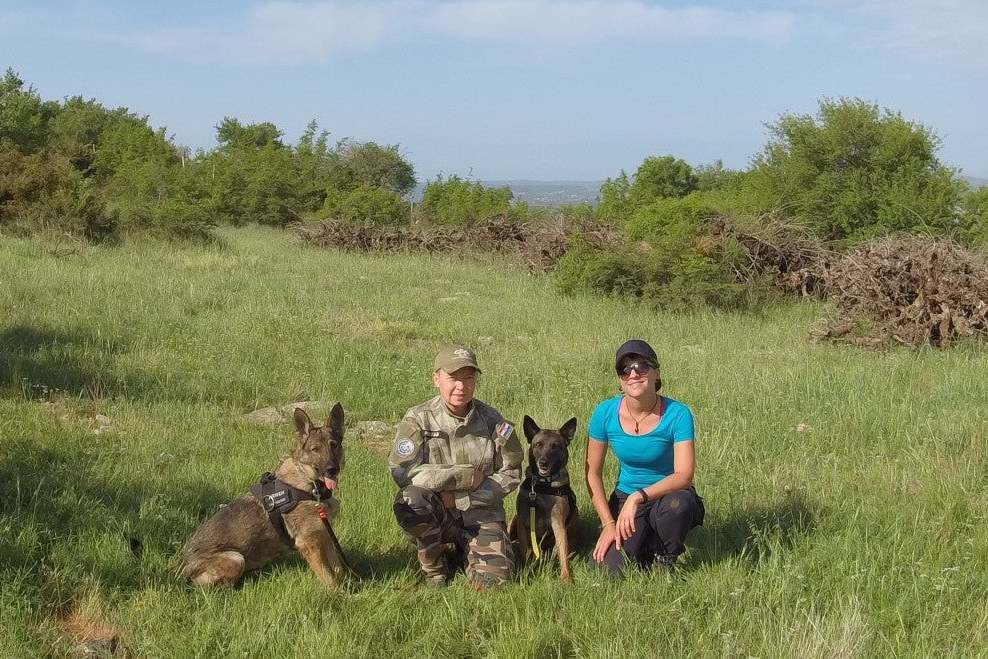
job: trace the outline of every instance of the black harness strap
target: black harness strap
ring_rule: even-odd
[[[250,492],[261,504],[268,516],[270,522],[284,542],[289,546],[293,546],[293,541],[284,524],[283,515],[292,511],[301,501],[323,501],[332,497],[332,491],[327,489],[322,482],[317,483],[317,487],[312,493],[296,488],[281,481],[272,473],[266,472],[261,477],[260,482],[251,487]]]
[[[570,509],[567,522],[571,521],[576,514],[576,496],[569,483],[568,478],[560,481],[561,475],[557,473],[542,477],[529,470],[520,489],[528,492],[529,503],[533,506],[538,494],[567,497],[570,505]]]

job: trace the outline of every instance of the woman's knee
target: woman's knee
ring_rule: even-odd
[[[666,494],[654,505],[650,516],[652,520],[665,519],[679,519],[686,520],[691,523],[699,517],[700,502],[697,495],[690,489],[683,489]]]
[[[608,577],[615,578],[621,577],[625,568],[625,559],[622,553],[612,546],[606,553],[601,562],[597,562],[591,555],[590,562],[592,567],[599,569],[605,573]]]

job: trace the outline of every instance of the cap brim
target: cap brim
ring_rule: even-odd
[[[465,368],[469,368],[473,369],[478,373],[482,372],[475,362],[464,359],[462,360],[454,360],[441,366],[439,370],[442,370],[448,374],[451,374]]]

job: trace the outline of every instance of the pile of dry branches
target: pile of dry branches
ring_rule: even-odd
[[[951,241],[920,237],[898,237],[875,240],[833,260],[825,260],[815,269],[833,306],[833,313],[827,325],[817,332],[818,336],[845,340],[864,345],[898,342],[913,346],[943,346],[963,337],[979,336],[988,339],[988,256],[966,249]]]
[[[298,230],[304,239],[316,246],[365,251],[482,252],[508,255],[523,263],[531,272],[546,272],[552,269],[565,254],[574,235],[578,233],[587,241],[600,246],[616,243],[619,239],[615,231],[602,227],[579,229],[561,224],[532,225],[520,224],[503,219],[492,219],[467,228],[459,228],[416,225],[405,227],[360,227],[330,220],[310,227],[302,227]]]
[[[819,265],[831,255],[824,242],[803,227],[777,219],[763,218],[756,225],[757,229],[743,228],[725,217],[717,219],[715,232],[738,243],[743,248],[744,256],[741,262],[734,265],[735,275],[740,282],[751,282],[768,275],[775,286],[788,292],[809,295],[818,291],[821,283],[818,271]]]

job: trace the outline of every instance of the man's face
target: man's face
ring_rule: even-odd
[[[451,373],[447,373],[441,369],[434,372],[434,383],[447,407],[452,411],[458,414],[465,413],[474,397],[474,392],[477,380],[477,371],[471,367],[465,367]]]

